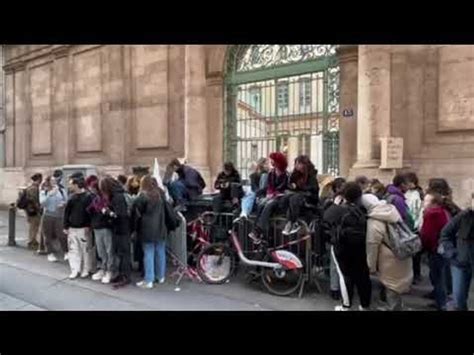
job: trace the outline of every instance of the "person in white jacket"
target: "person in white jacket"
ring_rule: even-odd
[[[389,310],[398,311],[403,309],[402,294],[408,292],[413,278],[412,263],[412,259],[400,260],[394,254],[386,245],[388,236],[387,223],[395,223],[401,220],[400,214],[394,206],[378,199],[374,194],[364,194],[361,200],[362,204],[367,211],[367,257],[369,270],[371,274],[376,275],[386,290],[387,305],[378,309],[383,310]]]

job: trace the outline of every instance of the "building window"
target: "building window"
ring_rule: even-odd
[[[261,104],[262,100],[261,93],[261,88],[259,87],[251,87],[249,90],[250,101],[249,103],[255,111],[259,112],[260,114],[261,110]]]
[[[278,113],[279,115],[286,114],[288,110],[289,102],[289,89],[288,82],[286,81],[279,81],[277,84],[277,105]]]
[[[311,79],[309,78],[301,78],[299,82],[299,98],[300,108],[304,110],[305,110],[311,107],[312,95],[312,90]]]

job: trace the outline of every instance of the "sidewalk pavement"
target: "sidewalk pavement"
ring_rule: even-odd
[[[269,294],[262,289],[258,282],[250,284],[239,278],[233,278],[228,284],[212,286],[189,281],[185,277],[177,289],[174,279],[168,278],[166,283],[151,290],[143,290],[132,285],[119,290],[113,290],[110,285],[106,285],[90,280],[68,280],[69,268],[65,262],[49,263],[46,258],[26,249],[27,224],[24,217],[17,217],[16,222],[17,241],[18,247],[7,247],[8,233],[8,213],[0,210],[0,299],[5,299],[4,303],[0,303],[0,309],[10,309],[81,310],[239,310],[282,310],[295,311],[308,310],[331,311],[339,302],[331,300],[327,294],[319,294],[310,288],[301,299],[296,297],[277,297]],[[420,296],[429,291],[428,279],[426,276],[424,284],[416,287],[404,300],[407,307],[412,310],[426,310],[427,300]],[[374,290],[374,299],[379,292]],[[138,275],[134,275],[136,282]]]

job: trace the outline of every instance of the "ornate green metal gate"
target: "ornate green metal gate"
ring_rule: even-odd
[[[308,154],[317,167],[320,173],[338,175],[339,168],[339,68],[335,51],[336,47],[331,45],[241,45],[231,47],[228,53],[226,83],[226,113],[224,143],[226,160],[233,161],[244,179],[248,177],[252,162],[277,150],[287,153],[290,163],[299,154]]]

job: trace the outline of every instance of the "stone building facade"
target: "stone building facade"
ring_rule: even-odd
[[[25,184],[33,171],[49,172],[56,167],[68,164],[95,164],[101,173],[128,173],[133,165],[151,165],[155,156],[163,165],[175,157],[186,157],[187,161],[201,170],[209,183],[217,175],[223,162],[226,91],[225,82],[229,45],[12,45],[5,47],[5,160],[0,172],[0,203],[10,203],[16,196],[16,187]],[[387,182],[396,170],[380,169],[381,150],[380,137],[403,137],[403,168],[415,170],[424,182],[429,177],[446,176],[455,189],[455,196],[463,206],[469,202],[467,197],[474,189],[474,46],[408,45],[361,45],[338,47],[340,69],[340,110],[351,109],[355,114],[350,118],[340,118],[340,170],[342,175],[364,174],[378,176]]]

